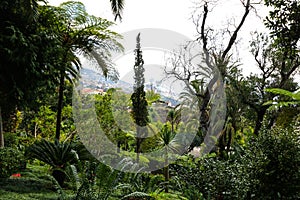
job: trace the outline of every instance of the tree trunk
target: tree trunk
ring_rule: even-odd
[[[165,146],[166,150],[165,148],[166,152],[165,163],[165,169],[164,173],[166,184],[165,188],[165,192],[168,193],[169,189],[168,191],[169,187],[168,189],[169,179],[169,172],[168,157],[168,148],[169,147]]]
[[[57,111],[56,129],[55,141],[58,142],[59,142],[60,138],[61,122],[62,119],[61,118],[63,103],[63,98],[64,84],[65,76],[64,71],[61,71],[60,75],[59,90],[58,100]]]
[[[137,155],[136,158],[136,162],[139,163],[140,157],[139,159],[140,151],[140,138],[136,138],[136,144],[137,142],[136,147],[136,151]]]
[[[264,106],[263,108],[258,111],[257,113],[257,117],[254,131],[254,135],[258,135],[260,130],[262,126],[264,116],[267,110]]]
[[[141,140],[140,135],[140,128],[137,124],[136,129],[137,133],[136,140],[136,154],[137,152],[136,158],[136,162],[139,163],[140,157],[139,159],[140,151]]]
[[[0,148],[4,148],[4,138],[3,127],[2,114],[1,109],[1,105],[0,107]]]

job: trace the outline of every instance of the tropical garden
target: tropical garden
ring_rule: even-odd
[[[228,199],[300,199],[300,87],[299,83],[300,67],[300,0],[265,0],[259,1],[245,0],[237,1],[243,5],[242,15],[223,29],[215,30],[207,20],[213,16],[213,8],[219,2],[198,0],[191,18],[195,25],[196,37],[183,46],[178,52],[174,52],[166,62],[165,76],[184,83],[184,90],[180,95],[181,103],[167,106],[163,95],[145,86],[143,50],[143,33],[137,35],[132,66],[134,82],[131,95],[116,88],[110,88],[97,94],[86,93],[80,95],[77,90],[82,70],[82,58],[90,60],[106,80],[118,81],[119,75],[111,58],[112,52],[123,52],[122,35],[112,30],[115,22],[89,14],[83,2],[67,1],[57,6],[49,5],[46,1],[32,0],[3,0],[0,6],[0,193],[0,199],[132,199],[189,199],[193,200]],[[242,70],[243,64],[237,52],[241,30],[250,13],[256,13],[256,4],[265,5],[270,11],[263,21],[268,33],[253,32],[251,42],[247,44],[258,72],[244,75]],[[116,20],[121,20],[126,0],[110,0],[111,10]],[[198,46],[202,61],[194,65],[191,47]],[[161,156],[144,156],[148,153],[162,149]],[[81,119],[80,123],[91,128],[82,130],[75,115]],[[95,113],[96,123],[88,118],[91,111]],[[99,128],[104,133],[105,139],[96,134]],[[193,130],[193,137],[189,138],[188,130]],[[93,107],[89,106],[88,102],[93,102]]]

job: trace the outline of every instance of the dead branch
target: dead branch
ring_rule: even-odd
[[[246,4],[243,3],[244,7],[245,7],[245,11],[243,16],[239,24],[235,30],[230,38],[229,42],[227,46],[222,55],[222,59],[226,59],[225,58],[232,47],[235,41],[236,41],[237,35],[244,23],[249,13],[251,8],[250,4],[250,0],[247,0]]]

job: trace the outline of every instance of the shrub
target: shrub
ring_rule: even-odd
[[[184,195],[190,199],[202,199],[203,197],[206,199],[245,199],[247,195],[247,191],[249,191],[251,182],[249,180],[250,175],[245,167],[246,163],[245,159],[241,158],[240,157],[239,161],[233,159],[225,160],[221,160],[215,155],[207,155],[206,157],[198,159],[185,158],[172,165],[172,174],[178,179],[177,186],[178,190],[181,190]]]
[[[16,148],[18,145],[18,138],[17,134],[13,133],[7,133],[9,132],[5,133],[4,134],[5,147],[7,147]]]
[[[295,131],[291,131],[275,128],[271,130],[262,130],[259,136],[253,144],[252,151],[254,154],[252,158],[255,164],[253,169],[254,173],[252,178],[257,180],[256,188],[253,188],[255,197],[263,199],[298,199],[300,195],[300,135]]]
[[[26,163],[23,153],[18,150],[13,148],[7,147],[5,148],[0,148],[0,177],[2,178],[6,178],[10,176],[14,173],[18,172],[24,169],[26,165]]]
[[[205,199],[296,199],[300,199],[300,136],[298,131],[291,131],[284,129],[274,128],[271,130],[262,130],[259,136],[251,139],[247,142],[245,147],[237,146],[234,151],[227,160],[222,160],[218,157],[209,155],[203,158],[196,159],[184,157],[171,166],[173,179],[177,178],[178,182],[176,186],[178,191],[181,191],[184,195],[190,199],[195,199],[202,193]]]

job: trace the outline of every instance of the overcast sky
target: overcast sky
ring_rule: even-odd
[[[191,14],[194,10],[196,5],[194,2],[201,2],[201,0],[125,0],[125,7],[123,13],[123,18],[122,22],[117,22],[113,29],[119,33],[121,33],[135,29],[146,28],[160,28],[172,30],[182,34],[192,39],[194,39],[196,35],[196,30],[191,18]],[[243,70],[245,74],[256,71],[255,65],[253,58],[249,52],[249,42],[251,38],[250,33],[257,30],[260,32],[266,31],[263,25],[262,18],[264,18],[268,12],[264,6],[255,5],[258,15],[260,15],[261,19],[253,12],[248,17],[239,35],[238,39],[240,39],[239,52],[239,57],[241,57],[243,65]],[[217,29],[225,26],[230,18],[235,18],[236,19],[235,23],[237,24],[241,18],[244,10],[241,3],[241,0],[219,0],[208,17],[207,23]],[[113,21],[114,17],[111,12],[109,0],[82,0],[86,7],[89,13]],[[160,61],[162,60],[154,57],[154,52],[144,53],[144,60],[155,59]],[[59,0],[48,0],[50,5],[57,5],[65,1]],[[121,59],[116,62],[118,66],[121,63],[127,62],[126,59]],[[164,64],[155,62],[155,64]],[[223,44],[226,45],[227,41]]]

